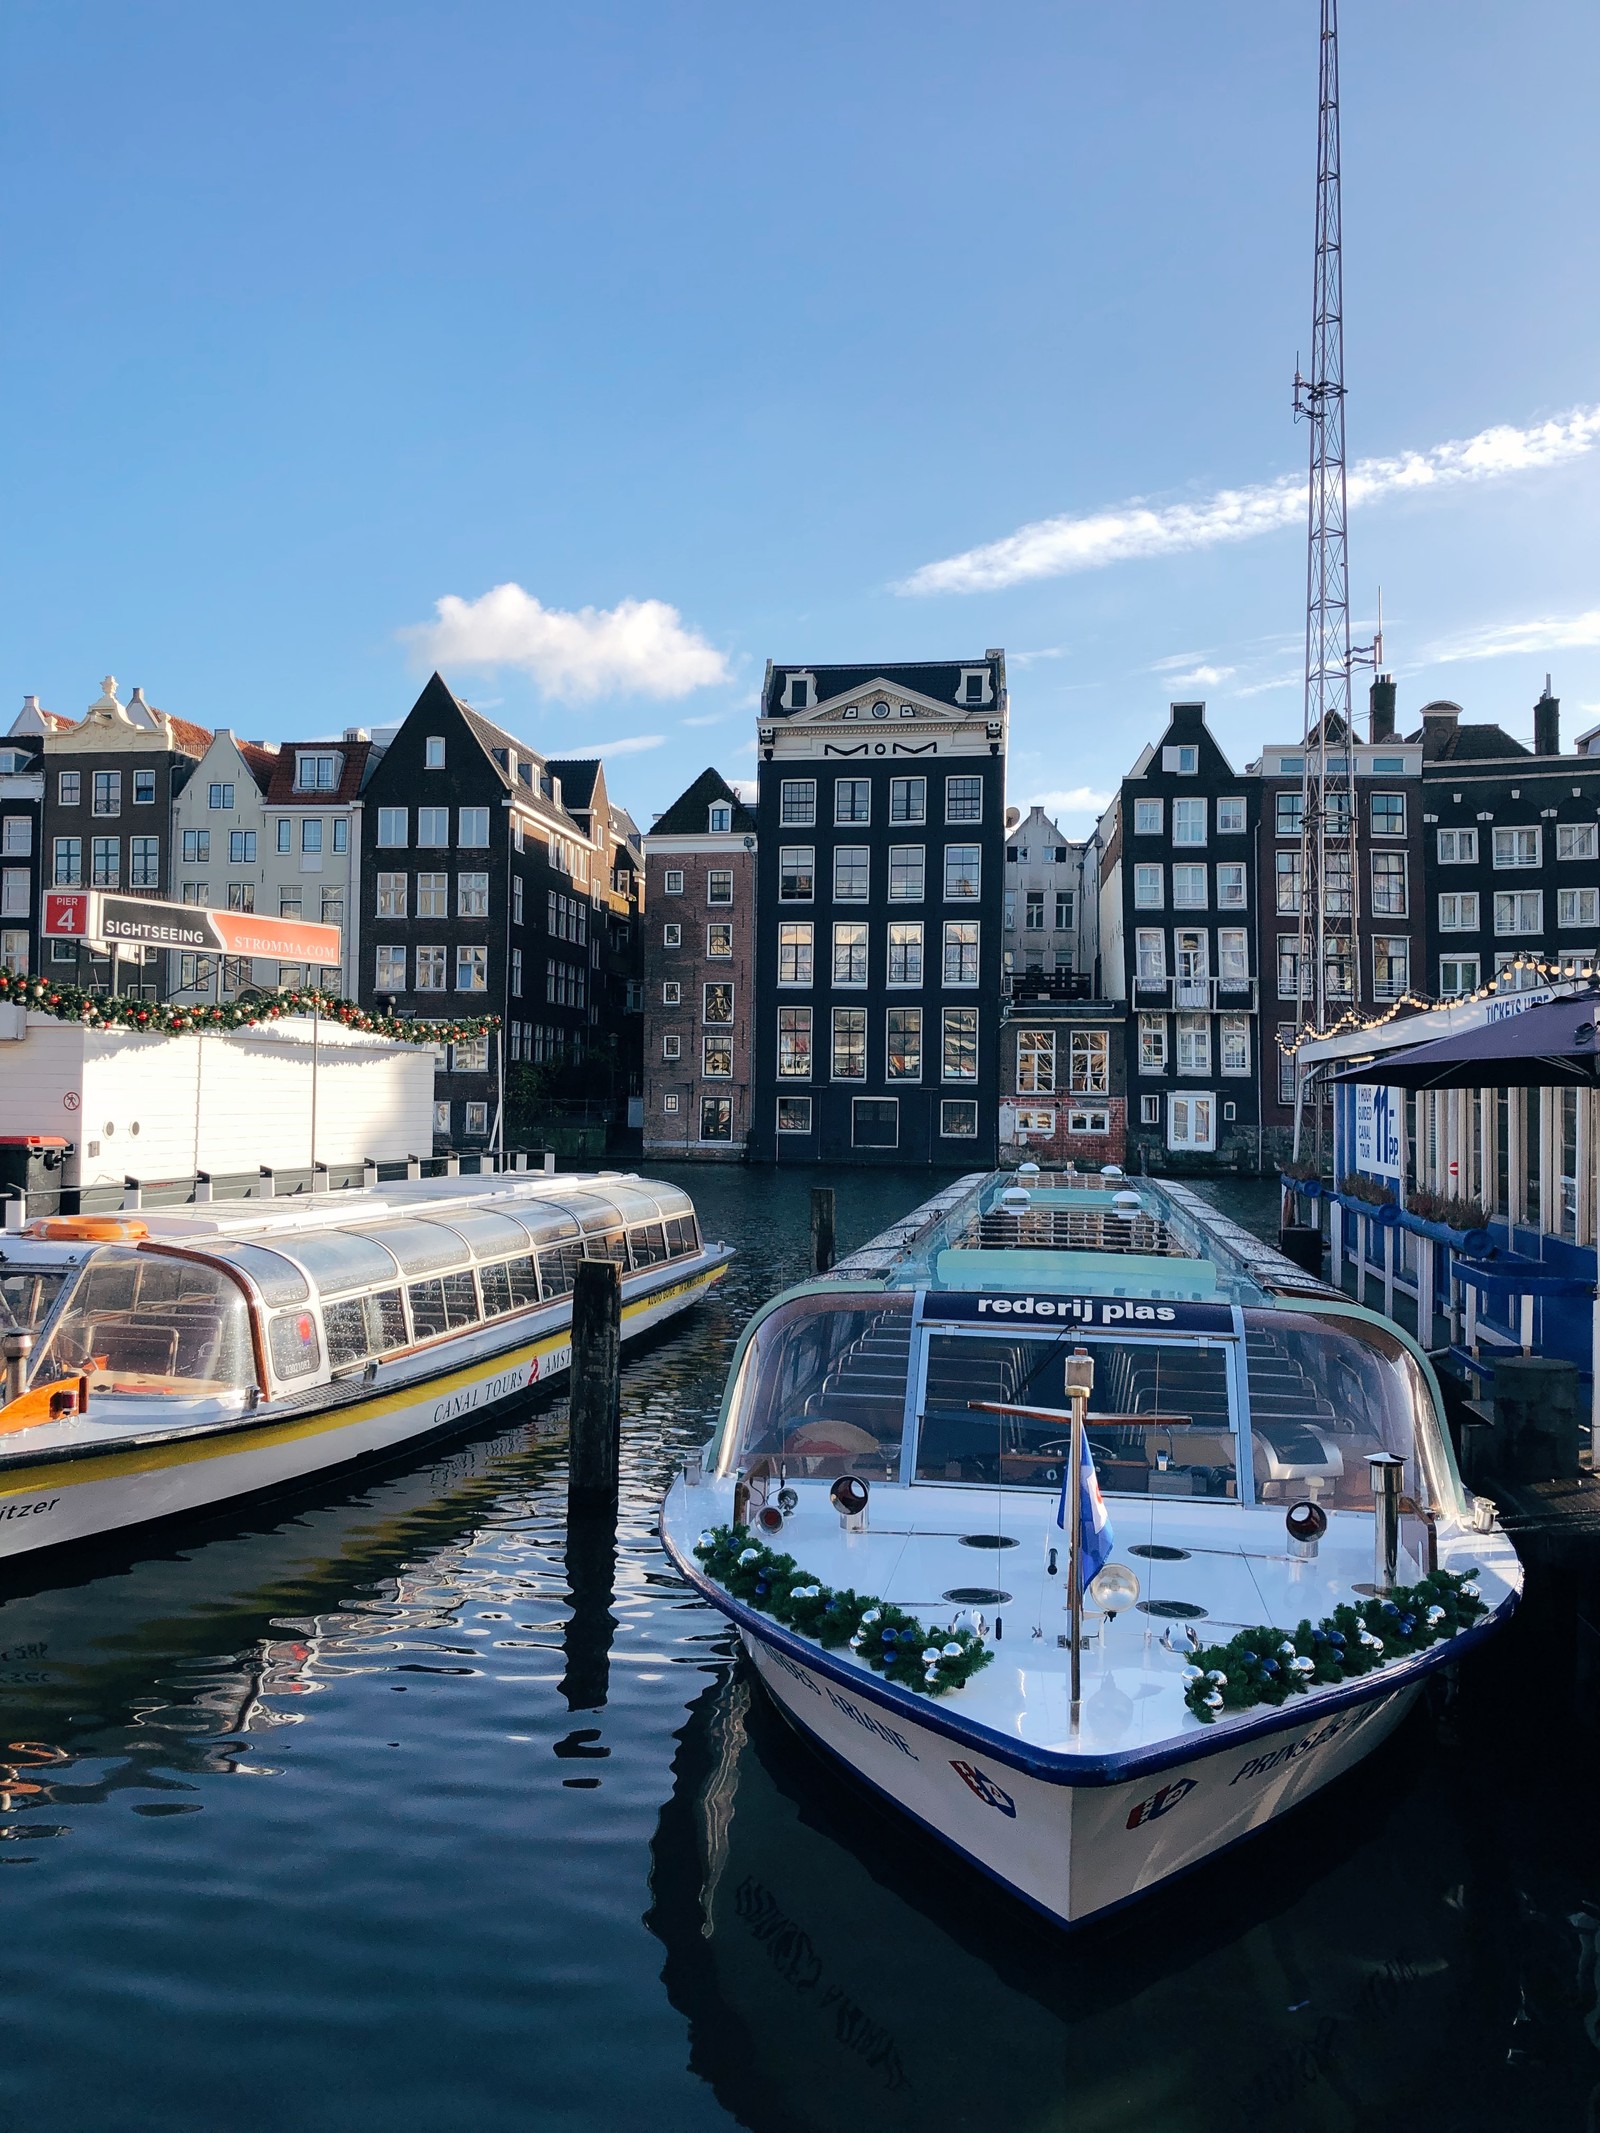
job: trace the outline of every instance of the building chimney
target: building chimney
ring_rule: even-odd
[[[1396,724],[1396,684],[1391,674],[1381,673],[1376,675],[1370,689],[1370,738],[1373,743],[1388,742],[1395,738]]]
[[[1534,753],[1538,756],[1558,756],[1560,752],[1560,700],[1551,694],[1551,677],[1547,673],[1543,693],[1534,708]]]

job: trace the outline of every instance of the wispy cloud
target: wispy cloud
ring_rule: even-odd
[[[1009,667],[1025,669],[1037,664],[1058,659],[1066,656],[1066,647],[1057,646],[1007,654]]]
[[[1036,579],[1067,575],[1119,562],[1171,555],[1253,538],[1305,520],[1306,484],[1298,475],[1222,491],[1200,501],[1156,504],[1139,497],[1085,516],[1064,515],[1031,523],[1001,539],[922,566],[894,588],[903,594],[924,595],[994,590]],[[1396,456],[1359,461],[1348,473],[1348,500],[1353,507],[1396,493],[1412,493],[1552,467],[1587,454],[1600,443],[1600,408],[1591,406],[1526,428],[1498,424],[1471,437]]]
[[[1246,698],[1293,688],[1303,688],[1304,679],[1303,672],[1295,671],[1277,675],[1237,688],[1231,692],[1235,697]]]
[[[656,734],[620,738],[594,742],[586,740],[568,749],[552,751],[558,758],[562,756],[585,759],[608,756],[621,756],[646,751],[663,745],[667,736]]]
[[[707,715],[686,717],[679,722],[685,727],[692,728],[709,727],[723,723],[734,714],[727,712],[719,712]]]
[[[1185,672],[1169,672],[1166,677],[1168,686],[1173,688],[1192,687],[1215,687],[1230,679],[1237,670],[1232,666],[1219,667],[1214,665],[1202,663]]]
[[[1202,660],[1205,655],[1199,651],[1189,651],[1165,657],[1152,662],[1149,671],[1160,674],[1188,669]]]
[[[677,609],[661,601],[626,599],[610,610],[588,607],[573,611],[548,608],[517,584],[509,581],[470,601],[449,594],[436,601],[436,620],[400,632],[422,658],[435,667],[516,668],[529,673],[546,696],[576,702],[614,691],[658,698],[680,698],[697,688],[730,679],[725,655],[682,621]]]
[[[1073,788],[1036,793],[1029,799],[1028,806],[1041,806],[1049,816],[1059,821],[1064,817],[1083,816],[1098,817],[1110,803],[1111,794],[1096,791],[1086,785]]]
[[[1600,607],[1574,615],[1536,617],[1521,621],[1487,625],[1429,647],[1424,658],[1434,663],[1487,660],[1510,655],[1529,655],[1600,646]]]

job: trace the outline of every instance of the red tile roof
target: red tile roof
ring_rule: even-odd
[[[269,806],[328,806],[348,803],[359,796],[373,748],[372,741],[343,741],[284,743],[273,758],[270,782],[264,787]],[[337,789],[312,791],[296,788],[298,757],[301,752],[316,754],[334,753],[342,756],[342,773]]]

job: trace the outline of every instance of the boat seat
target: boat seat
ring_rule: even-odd
[[[178,1329],[144,1320],[139,1322],[117,1318],[91,1321],[88,1338],[90,1352],[97,1357],[105,1357],[105,1368],[110,1371],[128,1371],[156,1375],[173,1375],[179,1340]]]

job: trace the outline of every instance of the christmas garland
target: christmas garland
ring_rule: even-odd
[[[124,1029],[147,1034],[177,1034],[233,1031],[315,1011],[341,1027],[419,1045],[457,1044],[480,1036],[499,1026],[499,1017],[483,1016],[444,1020],[428,1020],[370,1013],[353,1002],[315,988],[288,988],[229,1003],[152,1002],[129,996],[102,994],[0,966],[0,1004],[9,1003],[94,1029]]]
[[[779,1554],[753,1540],[747,1527],[736,1524],[702,1532],[693,1552],[711,1575],[729,1594],[830,1649],[846,1646],[875,1671],[905,1687],[936,1697],[962,1685],[994,1656],[977,1633],[968,1629],[930,1630],[901,1608],[850,1590],[836,1591],[813,1579],[788,1554]]]
[[[1317,1627],[1303,1619],[1293,1635],[1265,1626],[1242,1630],[1226,1644],[1200,1649],[1184,1672],[1187,1705],[1203,1723],[1211,1723],[1220,1712],[1242,1710],[1260,1703],[1277,1705],[1313,1687],[1362,1677],[1395,1659],[1422,1651],[1463,1629],[1489,1610],[1470,1578],[1477,1574],[1433,1571],[1416,1585],[1356,1604],[1342,1604]]]

